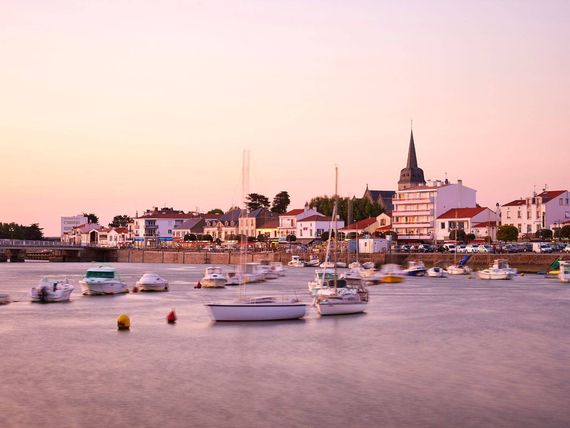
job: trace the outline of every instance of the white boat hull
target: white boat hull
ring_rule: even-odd
[[[277,303],[259,304],[243,304],[238,303],[234,304],[206,304],[213,321],[265,321],[300,319],[306,314],[306,305],[297,303],[291,304],[284,303],[282,304]]]
[[[324,301],[316,304],[319,314],[324,316],[327,315],[340,315],[355,314],[364,312],[366,308],[367,304],[366,302],[344,302]]]
[[[490,272],[483,270],[484,271],[479,271],[478,274],[479,278],[483,280],[508,280],[512,279],[513,275],[511,272]]]
[[[60,302],[66,302],[70,301],[70,296],[73,290],[73,288],[65,290],[56,290],[56,292],[50,291],[46,292],[42,298],[41,292],[35,288],[31,292],[31,301],[34,302],[55,303]]]
[[[81,287],[82,293],[84,295],[111,295],[128,293],[128,289],[127,284],[121,281],[115,280],[108,281],[102,282],[89,281],[81,280],[79,283]]]
[[[169,287],[168,288],[168,283],[145,283],[137,282],[136,285],[139,289],[141,291],[168,291]]]
[[[455,266],[449,266],[447,269],[448,274],[451,275],[466,275],[470,273],[471,273],[471,269],[467,267]]]

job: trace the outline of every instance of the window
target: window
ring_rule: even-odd
[[[527,233],[530,233],[531,231],[531,224],[527,224]]]
[[[563,198],[559,198],[559,205],[562,206],[563,204]]]
[[[445,228],[445,222],[441,222],[440,227],[443,231]]]
[[[522,230],[522,226],[519,222],[518,227],[519,234]]]
[[[517,218],[521,218],[521,213],[520,208],[517,212]]]

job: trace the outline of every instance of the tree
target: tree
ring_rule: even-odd
[[[220,214],[224,214],[223,210],[219,209],[218,207],[207,212],[207,214],[215,215]]]
[[[353,215],[351,219],[355,222],[370,217],[376,217],[385,211],[380,204],[371,202],[368,198],[361,198],[359,199],[353,198],[351,202]],[[309,205],[315,208],[318,212],[331,217],[334,205],[334,197],[322,196],[321,196],[310,199]],[[338,213],[341,219],[347,222],[348,218],[348,206],[349,198],[339,198],[338,203]]]
[[[115,215],[111,223],[109,223],[110,228],[111,227],[127,227],[129,223],[133,221],[131,217],[127,215]]]
[[[551,240],[553,236],[553,232],[551,230],[547,229],[540,229],[535,233],[535,237],[540,239],[543,240]]]
[[[286,212],[288,207],[290,203],[290,197],[287,191],[282,191],[275,195],[272,204],[271,211],[275,213],[282,214]]]
[[[329,233],[328,231],[324,231],[321,235],[320,237],[322,241],[328,241],[329,239]],[[330,235],[330,237],[334,238],[335,234],[333,230]]]
[[[519,232],[517,227],[510,225],[503,225],[498,228],[497,235],[497,240],[507,242],[512,241],[516,241],[518,237]]]
[[[266,234],[260,233],[259,233],[257,237],[257,241],[260,242],[267,242],[268,238]]]
[[[570,239],[570,225],[564,225],[560,230],[560,237],[563,238]]]
[[[83,213],[83,217],[84,216],[88,218],[88,223],[91,224],[98,224],[99,220],[98,216],[92,213],[86,214],[88,213]]]
[[[42,228],[39,227],[39,224],[35,223],[29,226],[21,225],[13,222],[11,223],[0,223],[0,239],[7,239],[30,240],[43,240],[43,235]]]
[[[286,238],[287,242],[295,242],[297,239],[295,235],[294,234],[290,234],[289,236],[288,234]]]
[[[188,233],[184,235],[184,241],[186,242],[191,241],[189,242],[193,242],[197,241],[197,235],[192,233],[193,234],[188,234]]]
[[[213,237],[209,234],[205,234],[207,235],[203,235],[202,239],[205,241],[213,242],[211,241],[213,241]]]
[[[269,200],[266,196],[255,193],[251,193],[246,196],[246,204],[249,211],[253,211],[261,207],[265,208],[269,208],[270,204]]]
[[[471,233],[470,233],[466,235],[466,241],[469,242],[475,240],[476,238],[475,234]]]

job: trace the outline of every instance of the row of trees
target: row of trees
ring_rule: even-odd
[[[348,224],[348,219],[349,205],[351,205],[352,215],[351,221],[354,222],[370,217],[375,217],[384,212],[384,210],[382,206],[376,202],[372,202],[367,198],[350,198],[346,197],[338,199],[338,213],[341,219],[345,221],[345,224]],[[333,211],[334,203],[334,197],[322,196],[311,199],[309,205],[314,208],[319,212],[327,216],[331,216]]]
[[[290,204],[290,197],[287,191],[282,191],[275,195],[271,204],[269,200],[266,196],[259,194],[255,193],[251,193],[246,196],[246,205],[248,210],[252,211],[259,208],[266,208],[273,212],[277,214],[282,214],[286,212],[288,207]]]
[[[43,240],[43,229],[38,226],[40,225],[36,223],[29,225],[31,226],[26,226],[15,223],[0,223],[0,239],[7,239],[30,240]]]

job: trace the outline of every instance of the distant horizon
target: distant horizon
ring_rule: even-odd
[[[570,188],[567,160],[570,149],[570,57],[568,53],[570,2],[554,0],[546,3],[508,0],[501,2],[410,1],[403,3],[365,0],[344,2],[285,0],[281,2],[248,1],[182,2],[175,0],[137,4],[130,1],[98,2],[55,0],[48,3],[31,0],[0,5],[1,51],[4,65],[0,70],[0,145],[2,156],[0,222],[39,223],[46,236],[59,236],[60,217],[93,211],[105,225],[115,216],[164,205],[187,211],[241,206],[241,151],[251,150],[250,191],[271,197],[283,190],[290,192],[292,208],[303,206],[310,198],[334,193],[334,166],[339,165],[339,194],[361,197],[368,183],[369,189],[396,190],[400,170],[405,166],[412,118],[418,162],[427,179],[458,180],[477,191],[477,203],[491,208],[543,189],[560,190]]]

